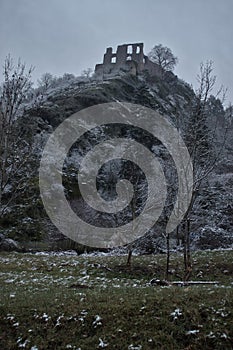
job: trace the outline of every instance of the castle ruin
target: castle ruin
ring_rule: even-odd
[[[155,76],[162,76],[162,68],[157,64],[151,61],[148,56],[144,55],[143,48],[143,43],[136,43],[132,44],[128,44],[118,45],[116,53],[113,53],[112,47],[107,48],[103,59],[103,63],[95,65],[95,73],[96,77],[99,77],[104,79],[127,73],[130,74],[137,75],[146,72],[152,77]]]

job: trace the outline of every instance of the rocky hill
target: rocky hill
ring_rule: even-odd
[[[63,121],[74,113],[88,107],[112,101],[129,102],[145,106],[157,111],[171,122],[180,131],[190,148],[192,143],[189,139],[192,130],[187,127],[192,113],[196,94],[190,86],[173,74],[169,73],[162,77],[134,76],[130,74],[102,81],[91,79],[79,79],[73,78],[54,87],[49,88],[39,97],[34,97],[25,104],[25,111],[23,116],[18,122],[18,127],[22,132],[22,139],[32,143],[33,150],[18,176],[25,181],[17,190],[17,195],[13,200],[9,201],[15,188],[12,184],[3,195],[4,204],[10,202],[0,221],[1,249],[7,249],[16,243],[22,249],[62,249],[77,248],[80,252],[86,249],[64,237],[50,221],[45,211],[40,197],[38,179],[38,171],[41,154],[46,141],[54,129]],[[233,154],[232,139],[228,136],[232,135],[232,125],[226,132],[225,127],[230,110],[225,110],[219,100],[211,96],[208,101],[207,115],[201,130],[206,135],[216,135],[214,140],[210,138],[208,147],[214,148],[214,154],[221,154],[212,170],[204,179],[198,191],[196,200],[190,215],[191,223],[191,236],[193,248],[204,249],[208,248],[231,247],[233,243],[232,222],[232,199],[233,171],[232,164]],[[64,164],[63,185],[73,209],[80,213],[82,204],[77,179],[78,168],[76,161],[80,153],[79,145],[75,144],[70,151]],[[155,229],[148,233],[146,237],[136,242],[135,247],[142,252],[154,252],[164,250],[164,223],[168,214],[165,209]],[[166,165],[169,157],[165,154],[162,145],[155,142],[156,156],[161,155],[162,162]],[[175,188],[176,176],[172,168],[166,174]],[[115,176],[121,171],[122,164],[118,164]],[[106,169],[103,174],[103,178],[110,180]],[[93,135],[85,146],[91,147]],[[92,214],[87,212],[83,214],[91,220]],[[106,191],[107,196],[111,194],[111,189]],[[117,128],[114,132],[124,132]],[[179,243],[174,239],[173,246]],[[130,131],[131,137],[136,131]],[[180,232],[182,239],[182,225]]]

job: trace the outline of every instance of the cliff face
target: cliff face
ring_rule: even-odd
[[[20,127],[26,131],[37,145],[27,167],[21,175],[27,177],[27,185],[19,190],[18,197],[9,206],[0,223],[0,233],[6,237],[23,243],[26,248],[31,245],[26,243],[32,241],[41,243],[35,243],[35,247],[43,248],[50,247],[59,247],[57,241],[64,240],[62,247],[75,247],[69,241],[65,239],[51,223],[44,209],[40,198],[38,182],[38,171],[41,154],[46,141],[51,133],[61,122],[74,113],[88,107],[112,101],[129,102],[152,108],[169,120],[181,133],[185,140],[189,140],[189,131],[187,126],[193,106],[195,95],[191,87],[172,74],[168,74],[163,77],[150,79],[147,77],[128,75],[100,82],[94,80],[83,82],[75,80],[47,91],[40,104],[32,107],[28,105],[24,116],[20,122]],[[211,128],[215,129],[214,120],[217,120],[216,139],[210,140],[209,149],[221,154],[215,168],[204,179],[202,185],[198,191],[196,201],[191,214],[191,235],[194,248],[230,247],[233,242],[231,217],[232,209],[232,163],[233,153],[231,139],[226,139],[225,124],[229,111],[225,112],[219,100],[212,98],[209,102],[208,117],[202,129],[202,133],[211,133]],[[79,167],[78,160],[82,155],[84,148],[91,149],[94,139],[99,138],[98,134],[93,134],[85,142],[85,147],[77,143],[73,145],[64,164],[63,183],[66,195],[74,211],[79,214],[84,216],[86,220],[92,223],[97,219],[99,226],[108,216],[94,218],[93,213],[83,203],[77,181],[77,175]],[[164,224],[170,211],[169,207],[162,214],[155,228],[143,239],[136,242],[137,248],[145,252],[157,251],[163,247],[163,240],[160,235],[164,232]],[[107,200],[116,194],[115,188],[118,175],[123,176],[124,162],[119,162],[114,165],[114,173],[110,176],[108,167],[103,168],[98,181],[99,189]],[[170,159],[163,146],[154,140],[149,146],[160,160],[166,170],[165,174],[172,190],[177,191],[177,173],[169,163]],[[125,135],[126,131],[116,126],[114,130],[103,129],[102,132],[111,136],[115,133]],[[124,174],[133,177],[132,168],[128,167]],[[135,137],[136,130],[126,130],[130,137]],[[5,197],[6,202],[12,193],[10,188]],[[135,210],[140,213],[140,199]],[[107,225],[116,224],[112,218]],[[137,141],[141,141],[145,135],[140,135]]]

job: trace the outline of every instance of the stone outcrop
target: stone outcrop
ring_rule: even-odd
[[[0,235],[0,251],[19,251],[20,249],[20,248],[17,242],[12,239],[8,238],[5,238],[1,233]]]
[[[143,43],[136,43],[132,44],[128,44],[118,45],[116,53],[113,53],[112,47],[107,48],[103,60],[103,64],[97,64],[95,68],[95,76],[103,79],[123,74],[128,73],[135,75],[141,74],[147,72],[151,77],[156,76],[161,76],[163,72],[162,68],[157,64],[151,61],[148,56],[144,55],[143,48]]]

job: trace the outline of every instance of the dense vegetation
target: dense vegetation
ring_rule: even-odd
[[[189,215],[191,219],[191,234],[193,245],[199,248],[229,247],[232,243],[232,226],[230,217],[231,207],[231,170],[232,148],[230,139],[226,139],[222,148],[222,141],[225,136],[225,122],[230,114],[232,109],[224,110],[221,100],[210,95],[204,103],[201,96],[197,96],[191,87],[171,73],[162,78],[158,77],[153,79],[146,75],[138,77],[128,75],[104,81],[99,81],[89,78],[76,78],[71,75],[66,75],[62,78],[54,78],[48,74],[42,82],[40,87],[31,91],[24,103],[23,115],[15,121],[14,127],[17,132],[13,135],[20,135],[20,139],[13,143],[13,151],[9,163],[9,167],[23,159],[27,160],[5,188],[1,195],[1,206],[7,208],[1,213],[0,224],[0,236],[18,241],[23,249],[34,248],[38,249],[76,248],[83,252],[84,248],[67,242],[50,222],[43,208],[40,197],[38,182],[38,171],[40,158],[43,147],[49,135],[62,121],[73,113],[90,106],[111,101],[122,101],[136,103],[158,111],[172,122],[181,132],[191,153],[195,138],[198,146],[195,150],[195,168],[203,177],[202,185],[195,190],[195,202]],[[80,192],[74,174],[77,170],[70,153],[64,170],[63,183],[68,197],[75,205],[79,205]],[[149,237],[144,243],[143,248],[147,252],[159,251],[164,246]],[[211,163],[217,153],[222,153],[209,176],[205,175],[211,167]],[[163,233],[164,227],[162,218],[162,223],[156,232]],[[167,171],[168,177],[175,178],[174,173]],[[156,155],[161,153],[161,149],[157,147]],[[183,228],[180,228],[182,238]],[[25,157],[25,143],[27,147]]]

